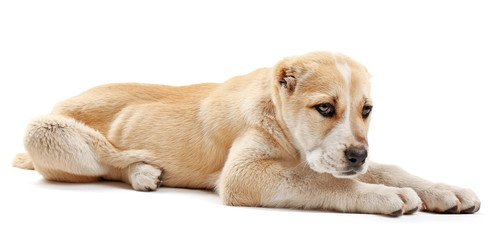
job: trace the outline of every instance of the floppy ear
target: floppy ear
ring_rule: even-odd
[[[301,70],[298,66],[293,66],[293,62],[295,62],[290,58],[285,58],[275,65],[274,70],[274,84],[278,84],[279,87],[284,88],[285,88],[291,92],[293,92],[295,88],[299,74],[300,74]]]

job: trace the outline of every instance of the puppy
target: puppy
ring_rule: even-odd
[[[370,94],[370,76],[364,66],[344,55],[325,52],[314,52],[304,55],[285,58],[271,68],[262,68],[246,75],[234,77],[221,84],[210,83],[179,87],[132,83],[99,86],[70,99],[58,103],[51,114],[34,119],[28,125],[24,139],[25,153],[18,154],[13,161],[14,166],[36,170],[48,180],[70,182],[91,182],[103,179],[129,183],[134,189],[144,191],[155,190],[158,186],[210,189],[216,190],[226,205],[243,206],[283,207],[394,215],[411,214],[421,209],[441,213],[473,213],[479,210],[480,202],[476,195],[470,190],[443,184],[437,184],[409,174],[397,167],[369,162],[367,135],[373,103]]]

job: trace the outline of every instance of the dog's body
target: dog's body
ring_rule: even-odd
[[[48,180],[75,182],[87,182],[102,179],[123,181],[131,184],[136,190],[155,190],[157,186],[216,189],[227,205],[307,208],[340,211],[398,215],[415,212],[422,207],[430,211],[456,213],[472,213],[478,211],[480,203],[473,191],[442,184],[435,184],[408,174],[396,167],[370,163],[367,168],[367,134],[372,104],[370,96],[369,74],[363,66],[344,55],[317,52],[297,57],[286,58],[272,68],[261,68],[247,75],[235,77],[222,84],[201,84],[182,87],[142,84],[114,84],[97,87],[56,105],[52,113],[35,119],[29,124],[24,141],[27,154],[18,154],[12,163],[17,167],[37,169]]]

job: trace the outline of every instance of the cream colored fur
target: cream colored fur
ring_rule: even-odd
[[[124,181],[137,190],[155,190],[157,186],[211,189],[218,191],[224,203],[229,205],[248,206],[286,207],[397,215],[414,212],[422,208],[429,211],[453,213],[472,213],[478,211],[481,202],[472,191],[443,184],[436,184],[411,175],[396,167],[367,162],[353,171],[344,152],[350,147],[368,148],[367,135],[370,118],[362,118],[362,109],[371,104],[369,75],[365,67],[344,55],[324,52],[315,52],[304,55],[285,58],[272,68],[262,68],[246,75],[234,77],[222,84],[202,84],[180,87],[135,83],[106,85],[97,87],[57,104],[51,114],[33,119],[27,127],[24,142],[27,154],[17,154],[12,164],[19,168],[35,169],[49,180],[73,182],[88,182],[103,179]],[[331,103],[336,113],[331,117],[323,117],[315,107],[323,103]]]

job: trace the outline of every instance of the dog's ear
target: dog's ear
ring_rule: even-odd
[[[279,78],[279,82],[280,86],[286,88],[290,91],[293,92],[296,84],[296,78],[294,75],[287,73],[283,72]]]
[[[299,77],[302,71],[302,68],[293,64],[295,63],[294,58],[290,57],[291,58],[285,58],[275,65],[274,70],[274,80],[273,78],[274,84],[278,84],[278,87],[285,88],[292,93],[294,91]]]

